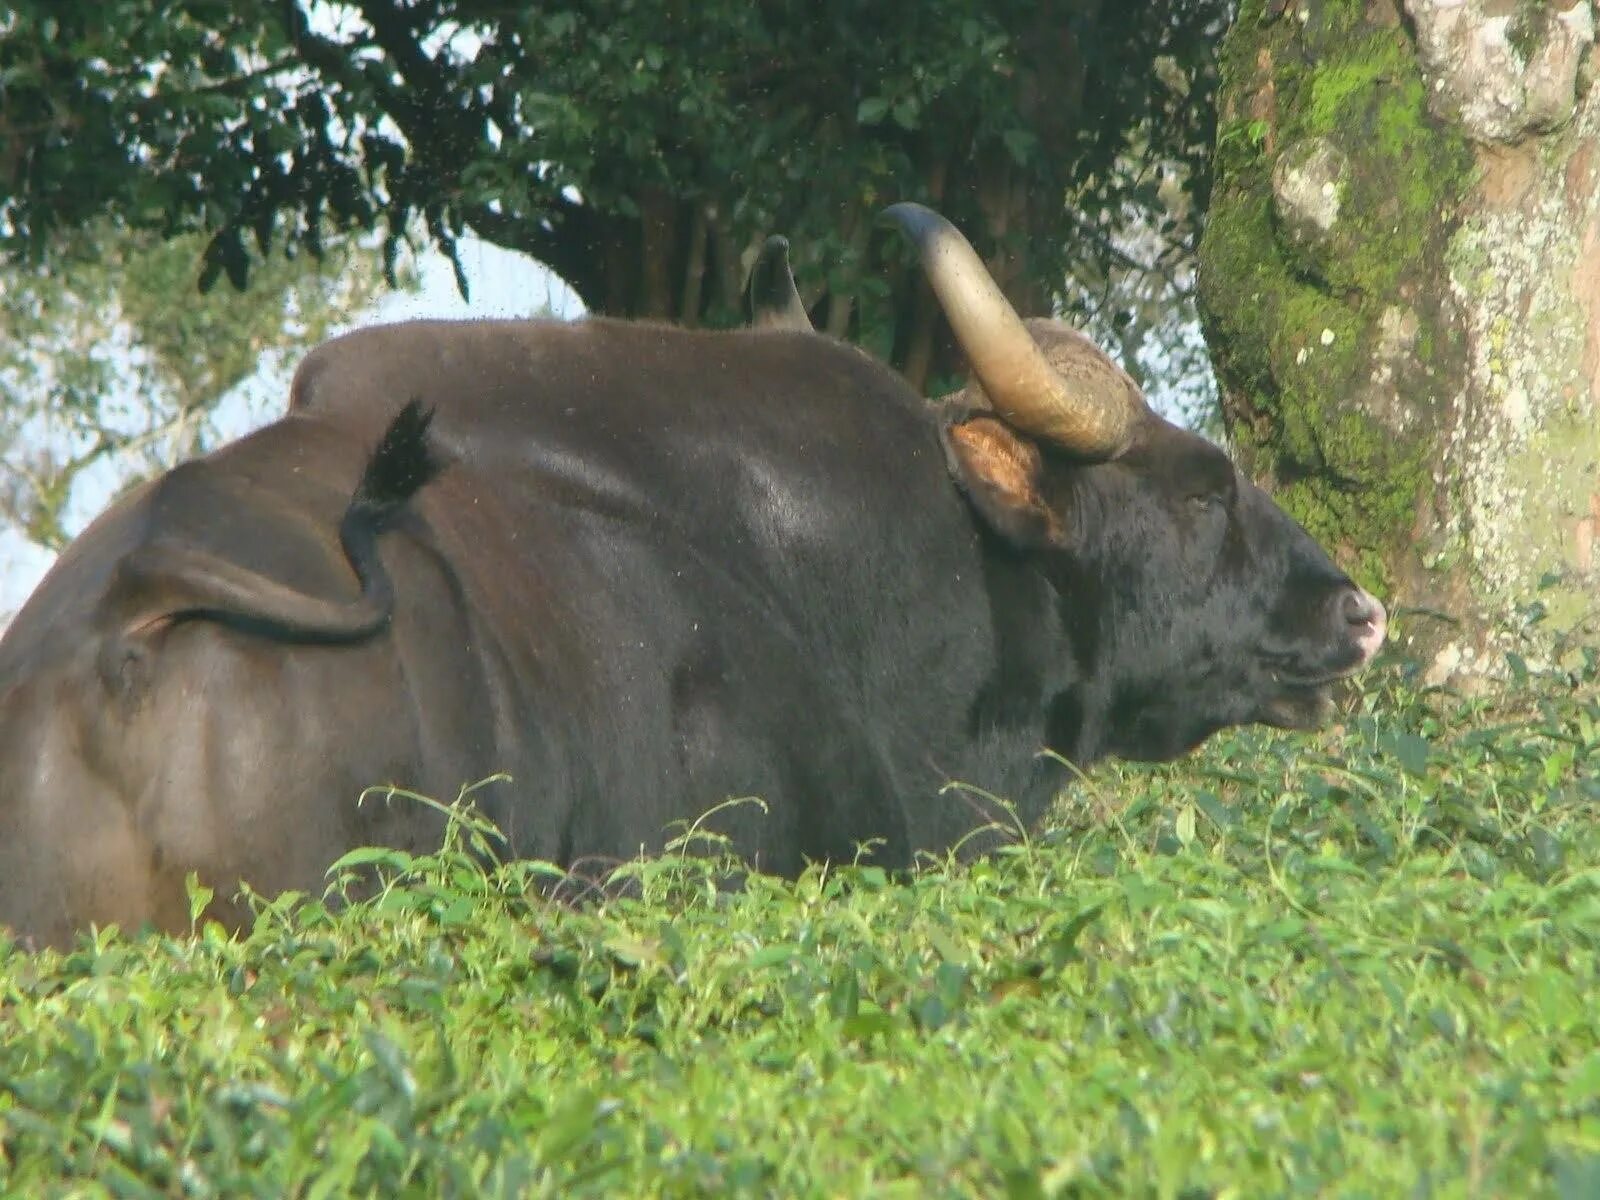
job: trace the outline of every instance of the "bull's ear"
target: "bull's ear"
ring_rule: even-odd
[[[1021,547],[1032,550],[1064,545],[1062,521],[1049,507],[1041,491],[1042,457],[1036,445],[994,416],[974,416],[945,425],[944,440],[952,473],[978,512],[995,531]]]

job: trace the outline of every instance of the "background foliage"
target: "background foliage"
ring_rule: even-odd
[[[70,250],[53,255],[48,267],[14,267],[0,276],[0,517],[38,546],[58,551],[117,482],[163,470],[213,443],[217,405],[236,387],[270,363],[288,360],[326,337],[331,326],[371,300],[380,288],[377,252],[343,238],[327,247],[323,261],[278,256],[257,260],[248,291],[219,290],[203,295],[195,288],[204,238],[191,234],[164,241],[150,233],[128,233],[101,217],[74,236]]]
[[[549,874],[536,863],[485,870],[493,835],[466,815],[441,853],[356,852],[345,870],[378,869],[389,883],[374,899],[339,910],[300,896],[265,904],[253,933],[233,941],[211,926],[191,938],[86,937],[70,954],[0,951],[0,1190],[12,1195],[227,1196],[1252,1196],[1399,1195],[1592,1197],[1600,1185],[1600,1038],[1592,1001],[1600,939],[1600,708],[1592,651],[1584,677],[1530,677],[1517,695],[1493,702],[1419,692],[1396,667],[1377,672],[1340,727],[1319,740],[1249,730],[1225,736],[1184,764],[1096,772],[1037,837],[969,867],[934,861],[903,882],[872,869],[813,870],[794,883],[755,876],[738,893],[718,890],[716,860],[684,855],[632,866],[637,896],[571,908],[540,898]]]
[[[797,250],[799,280],[817,318],[831,330],[864,338],[922,378],[937,357],[931,310],[904,271],[884,283],[871,215],[897,198],[932,200],[975,237],[1013,293],[1039,311],[1077,265],[1092,282],[1118,260],[1112,234],[1138,218],[1187,255],[1209,183],[1207,161],[1214,128],[1215,46],[1231,5],[1224,0],[1165,0],[1132,6],[1096,0],[940,0],[912,7],[790,0],[761,4],[612,0],[506,6],[498,0],[361,0],[357,3],[179,0],[156,11],[130,0],[85,7],[20,0],[0,22],[0,239],[13,258],[39,258],[99,217],[164,237],[193,232],[208,237],[204,280],[248,278],[254,245],[319,247],[326,231],[384,230],[390,250],[419,225],[447,251],[464,229],[551,264],[593,311],[731,324],[749,256],[768,232],[787,232]]]

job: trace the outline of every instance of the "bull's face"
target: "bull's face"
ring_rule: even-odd
[[[1302,728],[1316,725],[1331,709],[1330,686],[1368,663],[1384,639],[1384,606],[1350,580],[1309,536],[1213,446],[1160,420],[1152,420],[1118,461],[1088,468],[1055,461],[1043,476],[1051,507],[1063,513],[1064,543],[1047,555],[1077,650],[1091,660],[1103,725],[1077,731],[1111,753],[1138,759],[1163,759],[1183,753],[1222,726],[1253,722]]]
[[[1030,556],[1059,595],[1062,625],[1074,662],[1063,676],[1073,681],[1052,700],[1048,736],[1053,747],[1082,762],[1107,752],[1141,760],[1180,755],[1223,726],[1255,722],[1290,727],[1315,726],[1330,710],[1330,685],[1370,662],[1384,638],[1386,615],[1380,602],[1352,582],[1295,522],[1235,469],[1220,449],[1154,415],[1131,379],[1083,336],[1056,322],[1019,320],[959,232],[925,209],[903,204],[891,210],[918,242],[925,268],[977,379],[956,399],[943,433],[952,472],[984,521],[999,537]]]
[[[1050,745],[1080,762],[1108,753],[1136,759],[1166,759],[1185,752],[1223,726],[1255,722],[1298,728],[1313,727],[1330,711],[1330,686],[1368,663],[1385,637],[1384,606],[1350,580],[1301,528],[1206,441],[1151,415],[1135,432],[1129,448],[1112,462],[1088,464],[1018,433],[996,416],[959,416],[946,428],[952,468],[986,525],[1036,563],[1059,597],[1061,621],[1075,661],[1074,682],[1051,706]]]

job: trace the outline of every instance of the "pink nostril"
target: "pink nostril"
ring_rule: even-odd
[[[1382,605],[1370,594],[1360,588],[1353,588],[1342,595],[1340,602],[1341,612],[1345,620],[1350,624],[1375,623],[1383,613]]]
[[[1384,639],[1387,621],[1386,611],[1382,603],[1364,589],[1353,588],[1342,595],[1338,603],[1338,611],[1347,625],[1355,627],[1352,631],[1358,644],[1367,656],[1374,654]]]

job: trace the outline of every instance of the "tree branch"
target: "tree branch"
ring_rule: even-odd
[[[694,327],[699,323],[707,261],[708,235],[708,221],[704,205],[696,201],[693,206],[690,235],[685,266],[680,319],[685,326]]]
[[[393,118],[410,147],[413,190],[443,197],[451,196],[467,154],[458,150],[482,141],[491,118],[508,136],[517,125],[507,105],[497,97],[490,105],[474,99],[464,106],[446,101],[452,91],[471,96],[467,88],[451,88],[450,71],[422,51],[411,15],[387,0],[362,0],[359,10],[373,32],[373,41],[344,43],[316,34],[298,5],[291,9],[292,35],[306,63],[324,77],[350,89],[375,88],[382,109]],[[549,266],[571,286],[588,309],[604,309],[604,273],[598,257],[612,222],[588,207],[554,195],[540,216],[507,213],[483,203],[455,207],[458,216],[476,235],[498,246],[528,254]],[[352,55],[357,48],[376,43],[406,82],[402,87],[389,86],[354,68]]]
[[[590,311],[603,311],[605,307],[604,273],[600,253],[610,222],[592,209],[558,197],[551,205],[553,211],[547,228],[544,222],[500,212],[485,205],[468,206],[461,211],[465,224],[486,241],[530,256],[545,264],[566,282]]]

